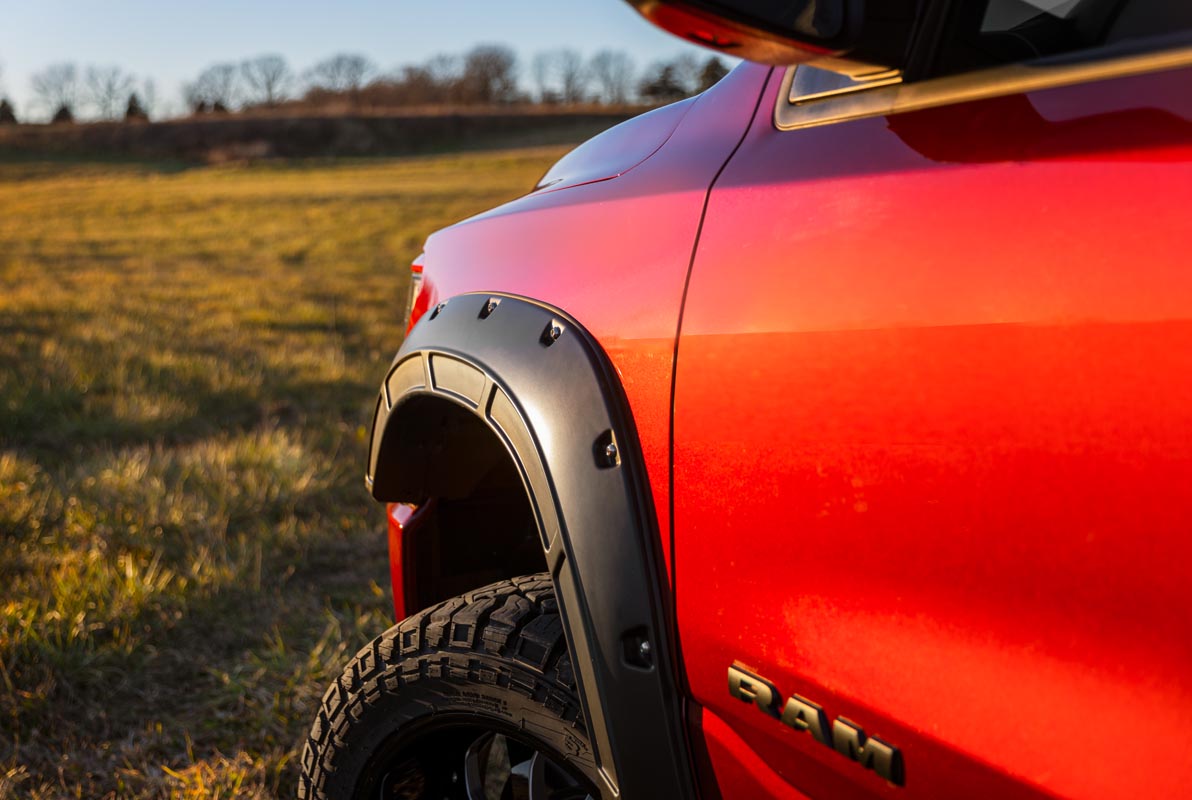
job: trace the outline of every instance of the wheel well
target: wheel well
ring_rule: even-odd
[[[541,570],[517,564],[517,553],[535,549],[526,540],[538,531],[538,546],[552,580],[584,708],[584,719],[609,796],[694,797],[675,649],[671,640],[669,591],[662,567],[659,535],[636,428],[619,376],[597,340],[563,310],[511,295],[461,294],[442,302],[409,332],[388,373],[377,401],[367,476],[373,497],[384,502],[421,502],[433,496],[464,504],[465,515],[438,514],[439,537],[440,568],[429,572],[432,583],[466,579],[470,585],[497,575]],[[474,559],[467,569],[452,548]],[[436,596],[433,588],[420,590],[421,597]],[[495,552],[494,564],[478,563]],[[521,479],[522,490],[509,491]]]
[[[406,610],[410,613],[489,583],[548,570],[528,494],[514,460],[497,434],[468,409],[437,396],[419,395],[405,400],[393,419],[394,427],[385,438],[378,460],[396,480],[395,493],[404,501],[429,505],[418,526],[406,532],[402,547],[403,580]]]

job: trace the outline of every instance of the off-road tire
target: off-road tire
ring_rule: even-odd
[[[298,796],[304,800],[349,800],[370,789],[379,761],[394,742],[414,736],[422,728],[452,718],[511,734],[597,786],[596,769],[552,583],[546,573],[499,582],[446,601],[407,618],[361,649],[325,694],[303,751]]]

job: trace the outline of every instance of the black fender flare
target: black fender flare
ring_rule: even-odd
[[[499,294],[467,294],[453,297],[428,312],[407,336],[393,363],[378,398],[370,446],[367,483],[376,500],[420,502],[418,471],[427,458],[399,431],[403,407],[432,395],[472,411],[504,444],[520,472],[532,506],[555,587],[597,760],[608,785],[601,790],[608,797],[694,797],[693,775],[686,745],[675,648],[668,623],[669,604],[659,548],[659,535],[637,434],[623,389],[603,350],[579,323],[560,310],[524,298]]]

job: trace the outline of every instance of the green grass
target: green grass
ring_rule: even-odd
[[[431,230],[524,192],[562,151],[559,147],[391,160],[185,169],[173,164],[0,162],[0,798],[292,797],[300,743],[324,688],[351,653],[390,624],[383,513],[362,488],[366,430],[378,382],[400,342],[408,263]]]

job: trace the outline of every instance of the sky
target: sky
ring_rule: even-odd
[[[117,65],[137,76],[154,78],[159,106],[181,108],[180,87],[211,63],[240,60],[265,53],[281,53],[297,72],[336,52],[363,53],[385,70],[404,64],[420,62],[437,53],[459,53],[478,43],[498,42],[510,45],[519,53],[525,83],[529,84],[528,61],[537,51],[566,47],[589,55],[603,48],[624,49],[640,66],[684,52],[710,54],[652,27],[622,0],[384,0],[0,0],[0,93],[12,97],[20,113],[33,112],[30,76],[53,62],[70,61],[81,65]]]

